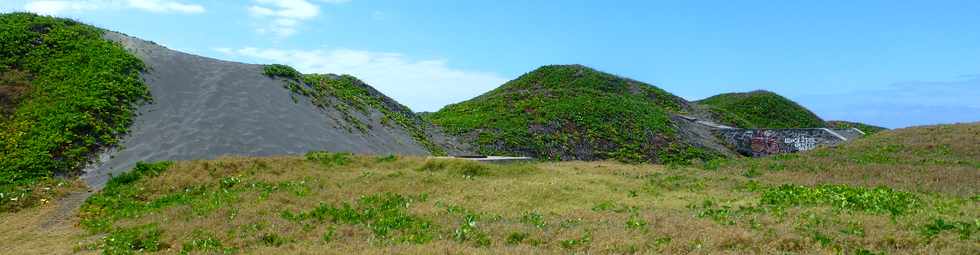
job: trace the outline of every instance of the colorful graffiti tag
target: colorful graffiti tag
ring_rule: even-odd
[[[805,151],[815,149],[817,145],[817,139],[815,138],[800,134],[796,134],[791,137],[784,138],[784,143],[789,144],[796,148],[796,151]]]
[[[751,147],[753,156],[762,156],[779,153],[780,151],[780,146],[777,138],[774,132],[769,130],[765,130],[761,132],[753,132],[753,135],[751,139]]]
[[[848,141],[849,139],[832,130],[824,128],[778,129],[738,129],[730,128],[728,129],[719,129],[715,130],[716,134],[727,143],[737,152],[743,155],[757,157],[783,153],[787,153],[812,150],[822,146],[831,146]]]

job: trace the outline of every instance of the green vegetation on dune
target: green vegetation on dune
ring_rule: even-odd
[[[539,68],[476,98],[448,106],[435,113],[427,114],[426,118],[451,133],[472,140],[480,153],[490,155],[519,155],[550,159],[571,160],[618,159],[633,162],[661,162],[666,159],[682,162],[692,158],[713,155],[698,148],[689,149],[678,141],[675,128],[670,119],[670,113],[682,111],[686,104],[684,100],[654,86],[604,73],[580,65],[554,65]],[[679,152],[697,152],[668,155],[668,150]]]
[[[709,111],[715,118],[724,123],[742,128],[814,128],[825,127],[826,123],[820,118],[809,110],[793,101],[772,92],[762,90],[744,93],[727,93],[714,96],[695,102],[707,106]]]
[[[366,132],[373,127],[365,123],[354,115],[354,110],[370,117],[371,110],[378,110],[382,115],[381,123],[388,126],[395,124],[403,129],[417,142],[434,155],[446,155],[445,150],[430,139],[430,134],[425,132],[427,123],[408,108],[383,95],[353,76],[348,75],[310,74],[302,74],[293,68],[285,65],[275,64],[264,67],[264,74],[271,77],[277,77],[286,79],[285,87],[296,94],[308,97],[313,104],[322,108],[334,108],[344,116],[342,122],[350,125],[345,127],[350,131]],[[331,100],[330,97],[335,98],[340,101]]]
[[[0,77],[18,77],[19,82],[0,84],[0,97],[8,97],[11,91],[18,92],[15,100],[7,100],[0,122],[0,198],[0,210],[16,209],[6,206],[13,201],[22,204],[34,192],[32,186],[39,182],[48,182],[55,173],[73,175],[88,162],[100,149],[117,144],[120,134],[126,133],[133,117],[136,104],[149,98],[148,90],[138,74],[144,68],[142,62],[120,46],[102,38],[102,30],[70,20],[19,13],[0,15]]]
[[[869,135],[883,131],[888,130],[887,128],[871,125],[857,122],[843,121],[836,120],[832,121],[827,121],[828,127],[831,128],[856,128],[860,130],[866,134]]]

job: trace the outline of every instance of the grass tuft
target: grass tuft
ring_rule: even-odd
[[[318,163],[322,165],[329,166],[343,166],[351,163],[353,154],[346,152],[333,153],[329,152],[310,152],[305,154],[305,158],[310,161]]]

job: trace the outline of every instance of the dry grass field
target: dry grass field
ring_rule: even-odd
[[[97,253],[122,254],[137,252],[208,254],[421,254],[659,253],[732,254],[980,254],[980,123],[909,128],[884,132],[839,147],[768,158],[703,162],[688,166],[637,165],[612,162],[544,162],[528,164],[494,165],[452,160],[434,160],[418,157],[372,156],[337,153],[311,153],[301,157],[235,158],[140,165],[133,173],[115,178],[104,190],[88,198],[75,216],[60,224],[46,224],[59,209],[58,202],[0,216],[1,243],[8,244],[3,253]]]

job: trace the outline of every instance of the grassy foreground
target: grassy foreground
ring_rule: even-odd
[[[926,254],[978,254],[980,245],[980,124],[921,127],[883,132],[837,148],[827,148],[792,156],[708,162],[690,167],[670,167],[646,164],[634,165],[611,162],[551,162],[509,165],[489,165],[464,161],[387,156],[365,156],[336,153],[310,153],[304,157],[228,158],[210,161],[140,164],[133,173],[115,177],[104,190],[88,199],[80,210],[78,227],[46,229],[34,225],[50,206],[0,216],[0,232],[11,233],[0,238],[14,252],[64,252],[124,254],[136,251],[174,253],[318,254],[323,253],[615,253]]]

